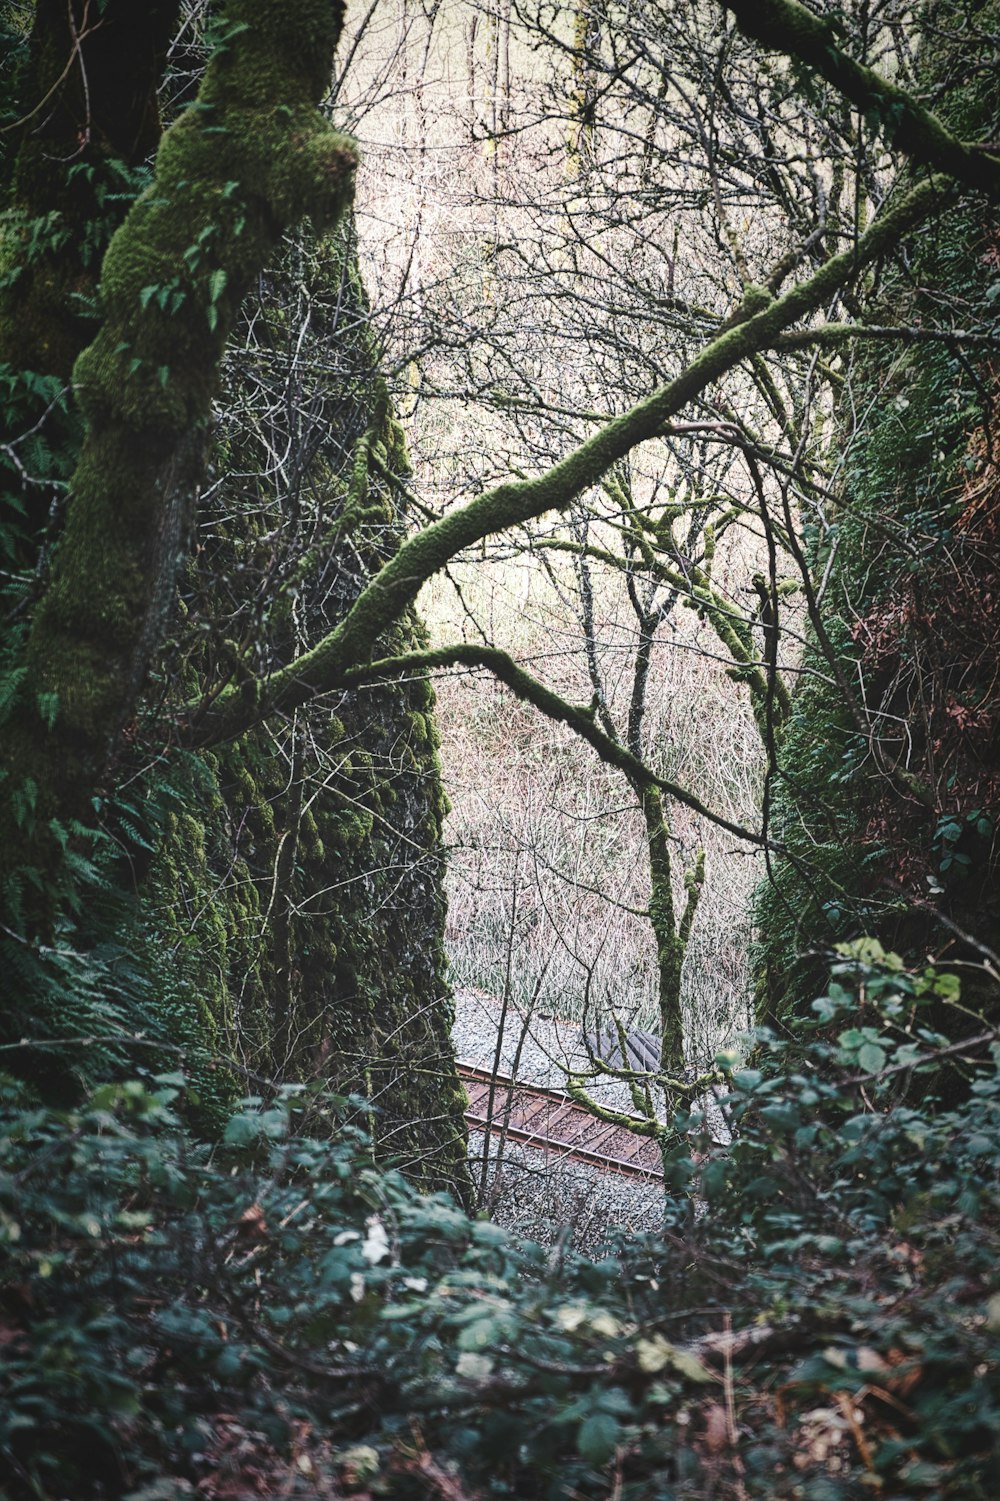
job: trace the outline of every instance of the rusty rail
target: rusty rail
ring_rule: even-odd
[[[549,1087],[529,1085],[461,1061],[456,1065],[470,1100],[465,1116],[469,1130],[481,1130],[574,1161],[579,1161],[609,1172],[662,1182],[663,1174],[659,1149],[654,1139],[633,1134],[628,1128],[600,1121],[563,1091]],[[496,1093],[492,1118],[487,1118],[490,1088]]]

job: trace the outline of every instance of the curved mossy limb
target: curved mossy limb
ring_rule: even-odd
[[[858,701],[870,729],[866,735],[830,677],[830,663],[814,642],[808,649],[782,742],[774,787],[772,831],[788,853],[771,857],[771,879],[758,891],[757,988],[761,1015],[774,1022],[801,1014],[826,982],[829,945],[865,933],[918,960],[934,947],[974,960],[982,957],[949,926],[993,946],[1000,921],[996,828],[1000,813],[1000,709],[995,672],[1000,633],[991,601],[999,596],[1000,477],[995,446],[1000,400],[994,369],[978,352],[941,342],[902,344],[894,357],[863,344],[854,359],[852,403],[866,418],[847,446],[842,495],[818,567],[829,571],[822,615],[829,641],[849,679],[861,685]],[[890,277],[870,313],[874,323],[932,327],[942,316],[942,300],[953,296],[963,325],[992,316],[997,278],[989,249],[998,234],[997,212],[972,201],[919,237],[905,275]],[[995,129],[1000,110],[998,79],[959,45],[948,46],[946,26],[922,60],[928,84],[947,84],[941,115],[964,138]],[[1000,17],[995,0],[979,17],[984,27]],[[996,1015],[996,996],[983,994],[982,1001]]]
[[[308,212],[319,225],[333,223],[350,196],[355,157],[351,144],[335,133],[316,107],[327,83],[343,11],[329,0],[296,0],[279,8],[261,0],[231,0],[225,11],[224,41],[211,60],[196,105],[184,113],[162,141],[152,186],[134,205],[109,247],[102,270],[102,332],[76,362],[74,377],[88,432],[72,484],[67,522],[50,587],[36,612],[29,638],[23,715],[3,740],[14,789],[31,779],[37,788],[36,816],[30,826],[5,814],[4,864],[52,862],[51,821],[78,818],[105,773],[164,628],[192,503],[203,469],[205,440],[222,352],[243,297],[287,226]]]
[[[203,743],[231,738],[272,712],[290,710],[344,683],[355,664],[369,660],[375,642],[418,596],[420,588],[466,546],[552,510],[563,510],[637,444],[657,434],[665,422],[727,370],[770,345],[795,321],[811,314],[874,259],[895,248],[902,237],[939,210],[951,187],[945,179],[933,178],[905,192],[884,207],[882,212],[853,248],[832,257],[802,283],[738,326],[729,328],[710,341],[680,375],[611,420],[543,474],[526,480],[502,482],[409,538],[357,599],[345,619],[320,642],[265,682],[225,689],[203,717],[200,731]]]

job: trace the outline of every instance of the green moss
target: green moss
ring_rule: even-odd
[[[167,1042],[181,1049],[180,1064],[191,1080],[197,1101],[198,1126],[212,1135],[221,1129],[235,1100],[245,1091],[234,1074],[223,1065],[232,1052],[234,1018],[229,986],[230,934],[225,907],[213,901],[214,881],[205,833],[211,827],[212,813],[189,800],[186,813],[169,815],[144,893],[144,916],[136,935],[138,955],[148,968],[153,984],[158,1021]]]
[[[424,748],[429,747],[436,748],[438,742],[436,728],[432,720],[426,712],[415,710],[408,715],[410,745],[414,747]]]
[[[824,545],[836,552],[816,555],[817,570],[830,569],[823,612],[827,633],[850,682],[860,682],[882,758],[861,735],[815,642],[809,647],[780,752],[772,803],[772,833],[789,850],[789,858],[772,858],[772,879],[758,891],[755,963],[760,1014],[772,1021],[802,1013],[825,982],[824,949],[861,932],[879,936],[887,948],[923,955],[934,925],[925,913],[914,919],[907,894],[926,899],[937,887],[943,910],[969,932],[989,935],[996,925],[996,882],[987,859],[977,877],[954,880],[941,866],[935,835],[943,811],[981,807],[997,768],[979,760],[976,776],[964,784],[959,758],[942,772],[936,761],[932,716],[941,711],[920,619],[911,625],[899,611],[909,596],[930,621],[946,592],[954,602],[967,592],[969,621],[974,623],[992,560],[952,531],[968,471],[970,435],[988,418],[982,398],[992,385],[992,374],[944,345],[902,347],[887,368],[884,353],[862,352],[856,357],[852,401],[866,420],[845,454],[842,496]],[[989,232],[980,202],[972,202],[936,224],[916,241],[907,274],[889,278],[871,315],[875,322],[934,323],[939,310],[925,288],[945,287],[966,308],[988,310],[992,277],[981,252]],[[942,108],[956,129],[967,135],[990,134],[1000,106],[996,77],[978,72],[967,53],[949,52],[943,29],[923,60],[929,81],[951,84]],[[974,699],[992,694],[993,663],[985,666],[975,625],[966,639],[945,643],[945,667]],[[893,726],[906,725],[907,746],[892,744]],[[930,789],[929,808],[915,795],[914,783]]]
[[[238,1056],[266,1077],[325,1078],[345,1093],[372,1092],[379,1152],[402,1161],[429,1187],[466,1185],[462,1100],[451,1067],[451,1011],[443,946],[441,823],[445,806],[437,762],[432,687],[418,677],[400,687],[344,693],[202,756],[213,791],[202,795],[208,860],[186,875],[185,911],[213,903],[225,932],[226,994],[205,984]],[[327,366],[336,349],[341,375],[313,392],[325,438],[302,483],[323,541],[287,559],[287,573],[274,580],[274,539],[292,527],[269,485],[252,478],[268,469],[255,424],[227,431],[227,456],[241,482],[220,485],[205,529],[215,549],[188,572],[186,608],[175,649],[200,678],[214,660],[232,663],[248,648],[279,662],[295,651],[303,618],[323,627],[341,617],[368,576],[397,544],[403,528],[397,493],[374,454],[401,453],[382,385],[372,375],[372,356],[356,306],[349,305],[344,319],[356,342],[338,343],[323,319],[359,284],[343,269],[349,241],[328,241],[307,254],[312,314]],[[399,650],[426,638],[411,612],[385,638]],[[272,305],[254,314],[258,331],[265,316],[278,344],[288,338],[287,319]],[[266,635],[240,647],[241,630],[259,632],[256,588]],[[211,645],[223,629],[235,647],[224,659]],[[272,298],[280,302],[284,273],[279,266],[270,276]],[[276,595],[295,599],[295,612],[273,606]],[[206,954],[220,945],[205,927]],[[238,390],[235,410],[248,409]],[[292,265],[301,274],[301,246]],[[242,380],[242,362],[229,378]]]
[[[318,225],[334,219],[349,199],[356,154],[316,110],[340,20],[339,8],[320,0],[298,0],[282,9],[282,42],[276,41],[274,9],[264,0],[233,0],[226,17],[237,22],[230,48],[210,63],[198,106],[185,113],[162,141],[153,185],[134,205],[105,255],[102,281],[103,325],[75,365],[76,394],[90,427],[73,481],[63,543],[56,557],[51,586],[35,614],[29,642],[27,703],[58,702],[53,725],[31,718],[6,747],[20,780],[23,763],[36,765],[53,813],[67,819],[83,814],[125,720],[134,710],[138,688],[164,624],[190,505],[203,465],[203,447],[223,349],[242,298],[289,223],[309,211]],[[4,828],[6,859],[32,859],[16,829]],[[303,60],[298,35],[324,37],[325,51]]]

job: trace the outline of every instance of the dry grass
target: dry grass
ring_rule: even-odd
[[[642,819],[626,782],[563,726],[549,723],[493,680],[479,674],[445,677],[438,682],[444,773],[453,810],[445,826],[450,858],[448,942],[456,983],[511,996],[521,1007],[579,1019],[590,1006],[611,1006],[626,1019],[644,1027],[656,1023],[656,955],[648,919],[649,875]],[[748,707],[715,658],[714,636],[683,610],[658,649],[649,713],[653,759],[730,818],[753,821],[761,759],[760,741]],[[673,816],[676,900],[682,901],[682,876],[702,844],[707,850],[708,879],[693,934],[684,978],[684,1005],[690,1057],[699,1062],[748,1026],[747,908],[757,866],[747,847],[680,807]],[[438,584],[423,601],[436,640],[455,639],[474,615],[559,691],[580,702],[590,696],[579,626],[535,564],[526,559],[470,572],[462,581],[462,604],[447,584]],[[629,648],[624,615],[608,581],[603,616],[623,692]]]
[[[571,8],[556,11],[544,46],[518,11],[485,12],[474,3],[420,12],[403,6],[375,9],[337,101],[365,151],[358,189],[358,234],[391,389],[407,428],[417,491],[426,503],[446,511],[500,478],[538,472],[593,428],[585,412],[614,412],[675,372],[740,293],[742,271],[727,255],[707,195],[693,191],[700,166],[626,89],[590,142],[587,174],[570,146],[573,80]],[[486,677],[466,674],[438,682],[445,776],[451,801],[449,944],[456,980],[568,1017],[607,1004],[641,1025],[655,1021],[657,983],[644,829],[630,788],[562,727],[551,725]],[[746,696],[725,674],[729,662],[711,628],[679,605],[658,632],[646,712],[643,750],[651,764],[736,822],[755,823],[763,754]],[[519,537],[495,540],[421,597],[435,642],[484,640],[503,647],[561,693],[582,704],[591,700],[575,570],[567,555],[526,553]],[[684,974],[684,1003],[690,1055],[700,1061],[747,1026],[747,909],[758,868],[749,848],[681,808],[671,809],[676,897],[701,845],[709,871]],[[647,445],[630,463],[631,497],[651,515],[679,493],[745,505],[753,491],[734,453],[694,441]],[[595,570],[594,638],[606,702],[624,732],[636,647],[636,618],[620,579]],[[735,184],[727,208],[746,255],[763,266],[783,239],[780,215]],[[733,526],[720,550],[714,582],[743,610],[750,576],[762,564],[760,538]],[[761,432],[773,418],[744,375],[718,393],[719,403]],[[711,27],[697,7],[675,17],[690,46],[707,46]],[[694,328],[666,312],[675,296],[701,312]],[[655,155],[656,195],[640,162],[645,141]],[[698,534],[681,525],[677,545],[698,554]],[[658,97],[661,75],[651,62],[647,98]],[[606,524],[601,543],[621,549],[621,535]],[[619,212],[633,190],[639,209]]]

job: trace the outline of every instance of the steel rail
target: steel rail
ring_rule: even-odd
[[[663,1181],[662,1169],[595,1149],[599,1142],[612,1134],[628,1128],[600,1123],[586,1109],[563,1091],[550,1087],[526,1084],[503,1074],[492,1074],[490,1070],[459,1061],[456,1070],[463,1081],[487,1087],[492,1084],[507,1095],[507,1103],[489,1119],[471,1104],[464,1117],[470,1130],[483,1130],[494,1136],[503,1135],[515,1142],[611,1172],[653,1181]],[[546,1131],[535,1130],[514,1124],[510,1118],[513,1113],[515,1097],[524,1101],[541,1100],[556,1106],[565,1118],[596,1128],[594,1145],[582,1146]]]

